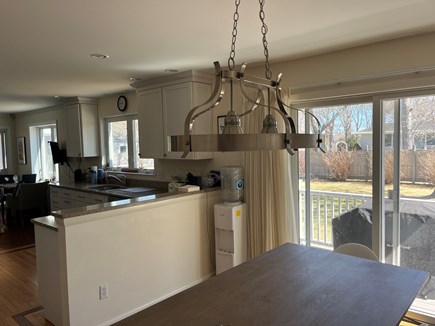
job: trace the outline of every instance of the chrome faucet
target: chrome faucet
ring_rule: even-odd
[[[108,174],[107,177],[108,180],[113,179],[118,183],[123,186],[126,186],[126,176],[122,175],[118,176],[110,174]]]

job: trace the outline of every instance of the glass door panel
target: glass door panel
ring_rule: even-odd
[[[372,104],[361,103],[345,105],[313,108],[309,111],[320,120],[321,132],[325,137],[324,148],[326,153],[316,150],[299,150],[299,207],[301,243],[308,245],[332,249],[347,242],[357,242],[371,247],[371,236],[372,166],[372,141],[373,113]],[[299,114],[298,127],[300,132],[307,130],[317,132],[318,127],[313,122],[311,117],[307,114]]]
[[[432,144],[432,140],[435,133],[435,96],[422,96],[417,97],[396,98],[382,101],[384,138],[384,165],[385,187],[384,192],[385,228],[385,262],[416,269],[425,270],[432,275],[430,281],[419,294],[412,308],[426,314],[435,315],[435,261],[435,148]]]

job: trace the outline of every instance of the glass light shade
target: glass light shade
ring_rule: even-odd
[[[277,134],[278,132],[277,122],[275,118],[270,114],[267,114],[263,121],[263,127],[261,133],[266,134]]]
[[[229,111],[226,116],[224,122],[223,134],[243,134],[243,130],[241,126],[241,121],[237,114],[233,111]]]

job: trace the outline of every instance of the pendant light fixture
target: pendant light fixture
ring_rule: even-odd
[[[265,20],[264,6],[265,0],[259,0],[262,41],[265,59],[265,78],[245,75],[246,63],[242,64],[238,72],[235,68],[235,50],[240,0],[235,0],[235,12],[233,16],[233,25],[231,49],[228,61],[228,70],[223,70],[218,62],[214,62],[215,72],[214,89],[209,99],[204,103],[191,109],[185,120],[184,135],[172,136],[171,143],[171,151],[181,151],[183,159],[189,152],[234,151],[277,150],[286,149],[291,156],[299,148],[321,148],[322,139],[320,134],[305,134],[297,133],[294,121],[288,113],[287,109],[298,110],[283,102],[282,98],[281,73],[273,81],[269,60],[268,45],[266,35],[268,30]],[[225,94],[224,85],[229,83],[230,107],[225,119],[222,134],[192,134],[193,127],[196,119],[219,105]],[[240,119],[256,110],[266,111],[261,132],[257,134],[244,134]],[[236,84],[240,87],[241,95],[253,105],[244,112],[238,114],[234,108],[234,95]],[[278,133],[278,124],[272,112],[284,122],[285,129],[283,133]],[[248,89],[256,91],[257,97],[253,99],[248,94]],[[308,112],[316,122],[320,133],[320,124],[318,119],[312,114]],[[268,98],[263,99],[263,92]]]

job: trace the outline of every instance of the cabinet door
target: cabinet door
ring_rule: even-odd
[[[169,152],[170,140],[170,136],[184,134],[184,129],[185,119],[189,111],[195,106],[203,103],[210,96],[210,85],[206,84],[190,82],[164,87],[162,95],[163,101],[163,114],[166,128],[164,130],[165,135],[164,142],[164,148],[168,158],[181,159],[181,152]],[[211,111],[198,118],[195,122],[193,134],[205,133],[210,133],[212,129]],[[189,153],[186,159],[201,159],[212,158],[212,153]]]
[[[100,155],[98,118],[97,105],[91,104],[80,104],[80,123],[81,127],[80,131],[82,139],[86,141],[82,141],[82,153],[83,157],[94,157]]]
[[[67,156],[72,157],[94,157],[99,155],[99,146],[98,123],[97,106],[93,104],[71,104],[66,107],[66,117],[67,125],[66,142]]]
[[[67,156],[72,157],[82,157],[82,136],[80,131],[81,129],[79,104],[67,105],[66,110],[67,131],[66,136],[66,144]]]
[[[164,158],[163,131],[162,95],[161,88],[138,92],[138,113],[139,135],[139,149],[140,151],[139,156],[142,158]]]

